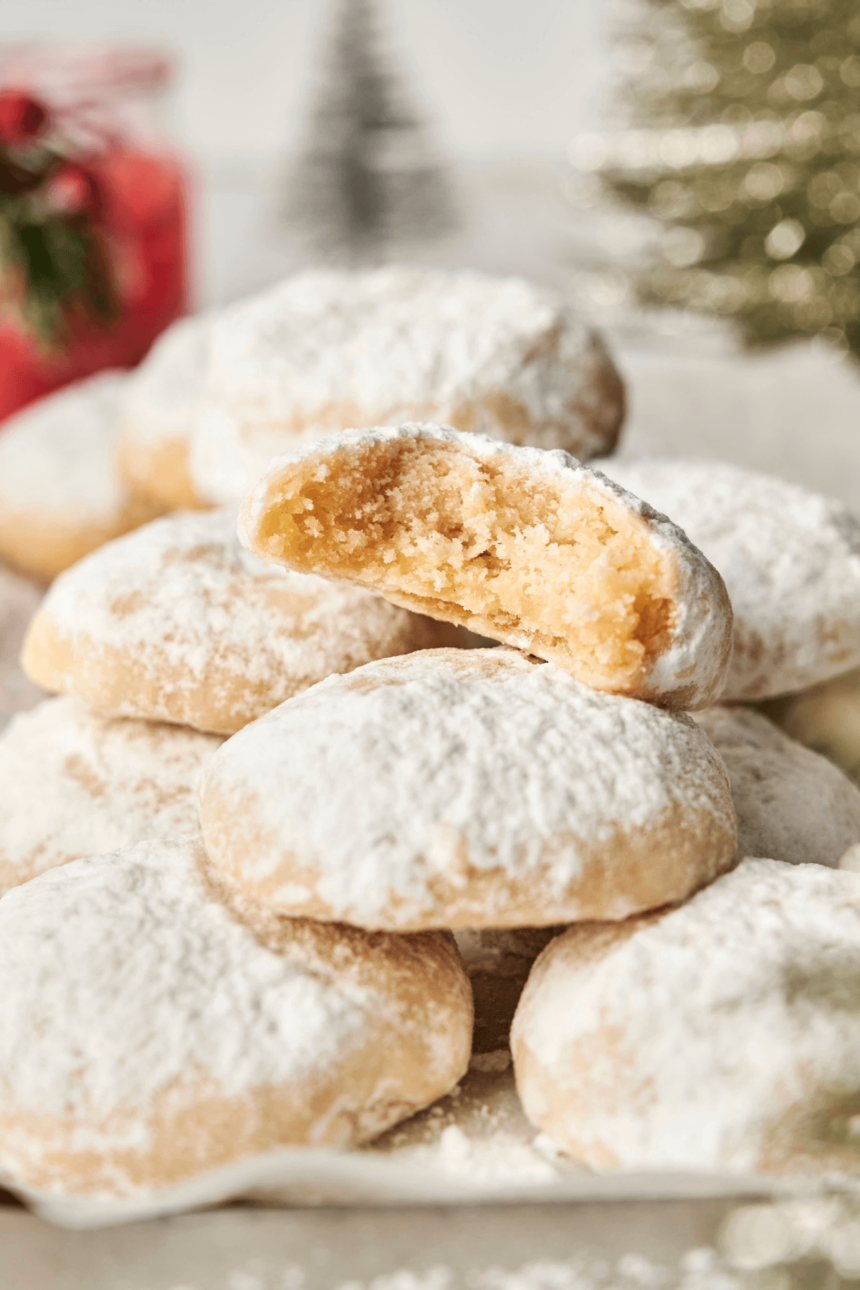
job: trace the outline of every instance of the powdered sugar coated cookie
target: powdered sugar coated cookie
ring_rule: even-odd
[[[124,394],[119,442],[119,460],[123,473],[135,492],[151,498],[166,511],[199,505],[201,501],[190,480],[188,463],[189,439],[197,412],[208,356],[209,315],[179,319],[161,335],[144,361],[129,377]]]
[[[784,1172],[813,1167],[857,1169],[860,1150],[852,1125],[860,1095],[860,1035],[856,1022],[860,967],[860,875],[809,865],[790,865],[763,859],[747,860],[682,906],[616,925],[596,924],[573,928],[551,943],[535,964],[511,1031],[517,1086],[528,1118],[578,1160],[594,1169]]]
[[[268,561],[369,586],[388,599],[526,650],[557,664],[593,688],[627,694],[667,706],[696,708],[713,701],[723,684],[731,647],[731,609],[720,577],[678,528],[597,473],[562,452],[517,447],[436,425],[411,424],[399,427],[346,432],[275,460],[243,506],[238,530],[247,547]]]
[[[790,737],[829,758],[856,782],[860,782],[860,668],[852,670],[794,695],[783,696],[762,705],[768,716],[785,730]]]
[[[506,649],[428,651],[368,665],[349,675],[331,678],[278,708],[227,742],[212,759],[201,784],[201,825],[210,865],[225,881],[261,904],[281,912],[393,930],[433,927],[530,927],[590,918],[621,919],[638,910],[682,898],[735,863],[735,823],[725,771],[710,742],[688,717],[583,687],[559,669]]]
[[[134,497],[120,475],[116,460],[116,442],[126,373],[106,372],[76,383],[42,399],[15,415],[0,430],[0,558],[39,580],[47,581],[100,545],[153,517],[160,509],[154,504]]]
[[[356,588],[338,587],[321,579],[270,568],[242,548],[235,535],[235,517],[231,512],[201,513],[186,512],[163,518],[98,551],[55,582],[30,629],[22,656],[26,671],[49,690],[75,694],[101,714],[175,722],[227,735],[332,672],[347,672],[371,659],[452,641],[454,631]]]
[[[93,713],[71,698],[47,699],[33,711],[16,717],[0,737],[0,893],[45,871],[82,857],[113,851],[144,840],[193,833],[198,829],[197,788],[202,769],[223,740],[218,737],[170,725],[128,720],[108,720]]]
[[[836,867],[846,849],[860,840],[860,790],[832,763],[787,737],[766,717],[750,709],[715,707],[696,714],[696,722],[706,731],[726,764],[738,823],[738,848],[740,856],[763,856],[795,864],[816,863]]]
[[[616,440],[624,411],[623,386],[602,341],[552,294],[521,279],[398,267],[361,272],[310,270],[220,314],[213,325],[205,400],[192,443],[192,473],[197,491],[217,503],[237,500],[261,475],[269,459],[302,439],[361,425],[392,424],[415,419],[438,420],[514,442],[567,450],[583,457],[610,450]]]
[[[26,631],[42,597],[42,588],[0,566],[0,730],[11,714],[34,706],[44,695],[43,691],[26,677],[19,666],[19,656]]]
[[[734,610],[734,653],[722,700],[752,700],[801,690],[860,663],[860,524],[843,504],[781,480],[724,463],[692,459],[668,458],[606,462],[605,469],[617,482],[671,517],[719,570],[725,581]]]
[[[471,1035],[470,989],[449,936],[386,937],[298,920],[268,920],[245,926],[218,900],[199,873],[196,845],[188,840],[150,842],[53,870],[8,893],[0,903],[0,1166],[9,1182],[58,1196],[110,1197],[146,1193],[255,1153],[286,1145],[351,1146],[373,1136],[448,1091],[467,1068]]]

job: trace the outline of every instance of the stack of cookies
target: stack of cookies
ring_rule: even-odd
[[[835,868],[860,835],[860,792],[834,765],[794,742],[749,703],[818,683],[860,663],[860,527],[840,507],[761,476],[689,461],[607,462],[613,481],[567,453],[611,448],[621,419],[621,390],[601,344],[526,284],[389,270],[367,275],[304,274],[250,303],[175,330],[140,373],[121,436],[124,477],[153,510],[220,504],[168,514],[99,547],[57,577],[30,625],[22,660],[31,680],[57,695],[14,721],[0,739],[0,1173],[11,1185],[59,1196],[144,1195],[253,1153],[286,1145],[347,1147],[369,1140],[452,1089],[467,1068],[473,1043],[473,993],[456,946],[513,944],[531,970],[510,1034],[518,1088],[528,1118],[578,1161],[591,1167],[780,1170],[855,1162],[851,1123],[860,1089],[860,1052],[851,1003],[860,984],[860,876]]]

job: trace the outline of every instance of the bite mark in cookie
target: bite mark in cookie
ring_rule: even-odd
[[[712,701],[721,686],[730,651],[731,611],[720,577],[678,529],[598,474],[561,452],[519,448],[436,425],[410,424],[398,428],[351,431],[276,460],[244,504],[239,533],[247,546],[268,561],[370,587],[392,601],[527,650],[562,667],[593,688],[631,695],[669,706],[698,707]]]

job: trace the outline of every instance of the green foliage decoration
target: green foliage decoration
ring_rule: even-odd
[[[734,319],[748,345],[759,346],[801,335],[821,334],[856,357],[860,356],[860,6],[856,0],[643,0],[627,18],[619,47],[620,85],[615,104],[625,127],[574,144],[573,157],[609,197],[658,221],[661,230],[635,280],[636,295],[644,304],[686,308]]]
[[[99,206],[99,189],[93,173],[79,162],[70,159],[60,140],[47,136],[4,138],[0,129],[0,309],[26,331],[45,352],[62,351],[77,321],[107,327],[119,317],[119,300]]]

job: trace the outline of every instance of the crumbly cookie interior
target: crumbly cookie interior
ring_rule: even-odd
[[[267,555],[302,569],[356,581],[436,618],[448,619],[524,647],[575,671],[577,676],[598,688],[611,689],[634,686],[652,655],[664,647],[673,612],[674,571],[668,558],[655,547],[643,522],[581,478],[552,480],[500,459],[478,460],[457,445],[395,440],[333,455],[326,463],[310,462],[295,474],[263,521],[261,546]]]

